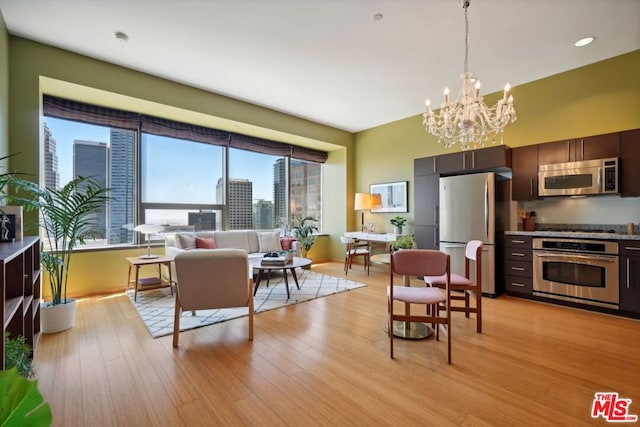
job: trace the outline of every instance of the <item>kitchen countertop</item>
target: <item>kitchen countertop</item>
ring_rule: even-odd
[[[553,237],[576,238],[590,239],[611,240],[640,240],[640,235],[636,234],[630,235],[629,234],[613,233],[583,232],[579,231],[560,231],[547,230],[543,231],[505,231],[505,235],[520,235],[536,237]]]

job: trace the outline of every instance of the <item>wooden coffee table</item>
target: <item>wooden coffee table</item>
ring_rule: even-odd
[[[294,257],[293,260],[283,266],[265,266],[261,265],[262,258],[251,258],[249,261],[252,268],[258,271],[254,289],[254,297],[265,272],[269,273],[272,271],[282,270],[287,293],[287,300],[290,296],[290,293],[287,271],[290,271],[297,288],[300,289],[295,269],[308,266],[312,263],[311,259],[299,257]]]

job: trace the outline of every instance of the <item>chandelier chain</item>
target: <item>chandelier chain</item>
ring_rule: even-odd
[[[465,51],[464,68],[464,72],[467,73],[468,71],[468,60],[469,44],[468,42],[469,30],[468,11],[469,1],[465,0],[463,6],[464,10],[465,24]]]

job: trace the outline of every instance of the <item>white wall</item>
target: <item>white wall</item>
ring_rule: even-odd
[[[618,196],[594,196],[581,198],[549,198],[537,201],[519,203],[519,208],[536,212],[537,218],[536,222],[544,224],[605,224],[620,225],[632,222],[636,224],[640,223],[640,198],[622,198]]]

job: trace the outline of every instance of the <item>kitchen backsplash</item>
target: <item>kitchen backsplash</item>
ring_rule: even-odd
[[[595,196],[580,198],[548,198],[537,201],[523,202],[518,202],[518,209],[536,212],[536,223],[541,224],[592,224],[596,225],[607,224],[624,225],[625,229],[627,223],[636,223],[636,231],[640,220],[640,198],[622,198],[618,196]]]

